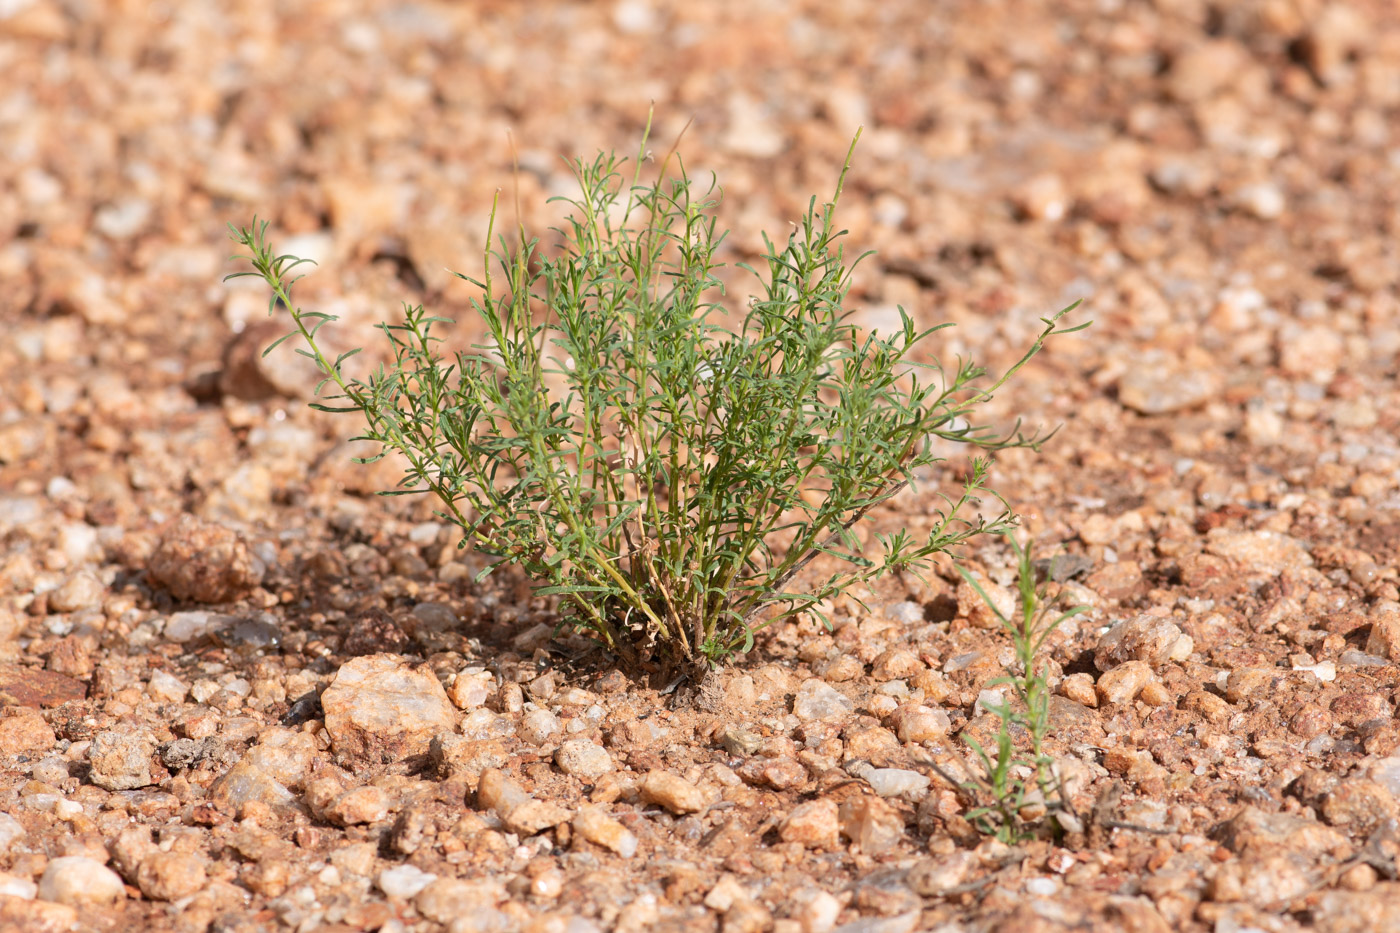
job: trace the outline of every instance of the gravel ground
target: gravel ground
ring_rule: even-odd
[[[1397,414],[1400,16],[1383,0],[820,2],[261,3],[0,2],[0,928],[30,931],[767,931],[1375,931],[1400,929],[1400,724]],[[804,620],[774,626],[750,655],[685,700],[609,670],[573,639],[552,640],[550,606],[518,579],[472,584],[479,563],[421,501],[372,497],[397,470],[350,464],[352,424],[305,408],[312,382],[289,352],[257,356],[279,331],[258,288],[228,283],[226,223],[268,218],[280,248],[320,260],[301,300],[345,318],[334,339],[353,345],[404,300],[461,317],[472,293],[444,268],[476,272],[493,195],[503,188],[503,218],[542,232],[561,215],[544,197],[571,190],[563,157],[634,147],[653,101],[658,149],[694,120],[680,147],[693,174],[719,174],[730,263],[746,260],[832,185],[855,127],[866,126],[842,207],[852,249],[873,249],[851,299],[866,324],[888,322],[902,304],[924,325],[951,320],[936,350],[1006,367],[1052,311],[1082,297],[1089,332],[1057,341],[994,401],[995,416],[1064,427],[1043,453],[1003,453],[992,476],[1044,550],[1069,554],[1057,586],[1090,608],[1051,643],[1053,753],[1083,824],[1064,837],[1012,847],[978,837],[961,796],[936,773],[967,768],[965,737],[995,730],[975,701],[1011,654],[958,576],[884,581],[865,601],[836,600],[830,634]],[[879,515],[876,525],[924,527],[948,472]],[[993,589],[1012,583],[1010,551],[989,542],[966,557]]]

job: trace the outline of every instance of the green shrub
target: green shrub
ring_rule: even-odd
[[[967,818],[981,830],[1007,843],[1018,843],[1034,835],[1022,819],[1028,812],[1043,813],[1050,809],[1072,812],[1044,744],[1049,732],[1050,689],[1040,652],[1048,638],[1063,622],[1088,610],[1087,606],[1076,606],[1060,612],[1058,599],[1047,599],[1045,589],[1037,584],[1031,544],[1021,547],[1010,534],[1006,536],[1017,558],[1017,611],[1010,616],[1002,612],[974,576],[958,566],[959,573],[984,601],[1012,641],[1016,660],[1005,676],[989,681],[989,686],[1007,685],[1014,697],[997,704],[983,702],[983,707],[999,719],[996,750],[991,753],[969,734],[964,736],[982,768],[982,775],[962,785],[966,791],[991,798],[970,811]],[[1029,747],[1023,751],[1016,748],[1015,735],[1023,734]]]
[[[978,533],[1003,530],[1015,520],[1008,509],[989,521],[962,514],[984,491],[987,461],[974,458],[960,497],[947,499],[928,536],[876,535],[876,553],[866,554],[852,527],[933,463],[931,438],[960,441],[984,450],[1037,445],[1046,438],[973,424],[974,411],[1054,334],[1064,310],[1050,318],[1022,360],[992,386],[975,388],[985,371],[965,361],[949,372],[909,360],[910,350],[939,326],[920,332],[901,308],[902,327],[889,334],[863,331],[844,307],[856,261],[846,260],[833,216],[850,163],[849,152],[833,199],[819,207],[815,198],[785,244],[769,242],[756,276],[759,295],[745,308],[726,314],[714,256],[725,235],[716,226],[717,189],[699,187],[669,155],[652,182],[642,183],[642,152],[629,180],[612,154],[572,164],[580,190],[556,251],[546,254],[524,234],[491,248],[496,212],[491,224],[476,310],[490,340],[444,357],[432,328],[443,320],[406,305],[403,323],[379,325],[393,348],[393,364],[363,379],[347,377],[342,366],[354,351],[329,360],[315,338],[332,316],[299,309],[291,299],[297,257],[276,254],[266,237],[267,222],[231,229],[253,271],[271,286],[270,314],[284,304],[310,357],[335,389],[319,410],[361,413],[367,426],[362,436],[402,455],[409,465],[397,494],[431,492],[474,548],[493,558],[485,573],[504,563],[517,564],[540,583],[539,593],[558,596],[564,622],[595,637],[626,663],[694,674],[751,645],[756,630],[889,570],[925,570],[933,557]],[[794,587],[795,578],[819,554],[839,568],[811,586]]]

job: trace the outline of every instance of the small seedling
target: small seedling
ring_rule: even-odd
[[[983,706],[1000,720],[994,755],[970,735],[964,735],[984,774],[961,785],[967,792],[991,798],[991,802],[972,809],[966,817],[982,831],[1012,845],[1035,835],[1022,816],[1035,805],[1064,810],[1070,805],[1044,745],[1049,729],[1050,688],[1040,654],[1048,638],[1065,621],[1088,610],[1082,605],[1059,611],[1060,598],[1047,599],[1045,586],[1038,584],[1030,542],[1023,549],[1009,533],[1005,536],[1017,557],[1018,612],[1012,618],[1003,613],[975,577],[960,565],[957,570],[988,606],[1011,639],[1016,655],[1007,675],[990,681],[988,686],[1008,685],[1014,697],[999,704],[983,702]],[[1029,750],[1017,750],[1016,735],[1023,732],[1028,738]]]
[[[756,297],[739,310],[724,305],[715,256],[725,236],[716,226],[717,188],[695,185],[673,151],[647,183],[645,140],[628,180],[616,155],[572,163],[579,190],[554,249],[524,235],[492,245],[494,211],[475,309],[488,338],[445,358],[432,328],[443,320],[406,305],[403,323],[381,325],[394,359],[364,379],[346,375],[347,353],[329,359],[316,334],[333,316],[296,307],[291,294],[300,259],[273,251],[265,222],[231,230],[253,272],[271,287],[270,314],[285,305],[303,345],[297,351],[314,360],[335,392],[315,409],[361,414],[366,438],[406,458],[405,478],[392,494],[432,492],[469,543],[492,559],[482,575],[503,564],[517,564],[541,584],[537,593],[559,597],[563,622],[593,637],[628,666],[694,675],[752,645],[755,632],[885,572],[926,570],[935,556],[980,533],[1006,531],[1015,521],[1008,508],[991,518],[965,517],[984,490],[988,463],[974,457],[959,496],[945,498],[926,538],[901,530],[863,546],[852,527],[935,463],[931,439],[959,441],[984,451],[1039,445],[1046,437],[974,424],[976,410],[1053,336],[1087,327],[1058,328],[1054,314],[1021,360],[990,386],[978,387],[986,371],[965,360],[949,371],[909,359],[914,346],[947,323],[920,332],[906,313],[891,334],[861,329],[844,307],[856,262],[845,257],[834,217],[851,154],[829,203],[814,199],[784,244],[770,242],[756,277]],[[845,567],[801,589],[792,581],[820,554]]]

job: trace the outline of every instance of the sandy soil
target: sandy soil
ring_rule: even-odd
[[[1397,417],[1400,17],[1385,1],[905,2],[180,3],[0,2],[0,902],[0,927],[19,930],[626,931],[1250,931],[1400,929],[1400,724]],[[335,339],[353,346],[405,300],[464,317],[472,292],[444,270],[476,271],[495,191],[509,220],[543,233],[561,214],[545,197],[570,191],[564,157],[634,147],[652,101],[659,148],[693,120],[680,148],[693,173],[718,173],[731,262],[745,261],[831,186],[855,127],[866,127],[842,208],[852,249],[874,249],[851,300],[867,324],[887,323],[902,304],[923,324],[957,321],[935,349],[1006,367],[1050,313],[1081,297],[1090,332],[1054,343],[994,404],[995,416],[1064,427],[1045,451],[1002,454],[992,476],[1044,550],[1069,554],[1056,585],[1091,608],[1051,643],[1055,759],[1082,820],[1074,832],[1012,848],[979,836],[964,817],[972,803],[936,775],[969,766],[964,737],[995,729],[976,701],[1010,652],[959,578],[886,581],[860,605],[836,601],[834,633],[788,621],[685,704],[551,636],[549,606],[519,580],[473,585],[479,562],[421,501],[374,498],[396,471],[351,464],[353,424],[305,408],[312,381],[289,353],[257,355],[280,332],[258,288],[230,282],[225,224],[268,218],[280,247],[321,261],[301,300],[345,319]],[[947,473],[876,518],[920,528]],[[993,542],[966,555],[993,588],[1011,583],[1011,553]]]

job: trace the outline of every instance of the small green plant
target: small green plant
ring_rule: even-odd
[[[999,704],[983,702],[983,706],[1000,720],[994,757],[973,736],[964,734],[984,772],[979,778],[961,784],[966,791],[991,797],[991,802],[972,809],[967,818],[982,831],[1012,845],[1034,835],[1023,820],[1026,810],[1066,809],[1069,805],[1060,782],[1053,769],[1053,760],[1043,749],[1049,729],[1049,686],[1040,653],[1048,637],[1065,621],[1088,610],[1082,605],[1059,611],[1060,599],[1046,599],[1046,589],[1037,583],[1030,542],[1023,549],[1009,533],[1005,535],[1017,558],[1018,611],[1013,618],[1005,615],[973,575],[960,565],[957,570],[988,606],[1014,644],[1015,660],[1007,675],[990,681],[988,686],[1008,685],[1014,697]],[[1021,751],[1016,748],[1016,734],[1022,732],[1028,737],[1029,750]]]
[[[717,188],[696,186],[672,152],[650,183],[642,183],[646,137],[628,181],[616,155],[572,163],[579,189],[556,249],[545,251],[524,233],[493,248],[494,208],[482,276],[476,310],[488,340],[444,358],[432,329],[443,320],[406,305],[403,323],[382,323],[394,361],[363,379],[348,376],[343,366],[356,350],[330,360],[315,339],[332,315],[299,309],[292,300],[293,272],[304,260],[274,252],[263,223],[231,230],[256,275],[271,287],[270,312],[287,307],[303,354],[316,362],[335,393],[312,407],[364,416],[366,438],[408,462],[399,493],[432,492],[471,545],[493,558],[486,570],[515,563],[540,583],[539,593],[559,597],[563,622],[597,639],[629,665],[693,675],[749,646],[761,627],[889,570],[921,572],[935,556],[978,533],[1006,530],[1015,520],[1007,508],[991,520],[964,516],[984,490],[988,461],[974,458],[958,498],[946,497],[928,536],[876,535],[878,554],[866,554],[852,527],[935,462],[931,438],[960,441],[984,450],[1037,445],[1046,438],[973,424],[974,410],[1035,354],[1058,327],[1054,314],[1022,359],[990,387],[977,388],[985,370],[961,359],[953,372],[909,360],[911,350],[939,326],[920,332],[901,308],[902,326],[889,335],[861,330],[844,307],[856,261],[846,261],[834,217],[851,156],[849,152],[832,199],[819,208],[815,198],[784,244],[767,243],[762,269],[742,266],[757,278],[757,296],[738,312],[724,308],[715,255],[725,235],[716,227]],[[819,554],[843,567],[801,590],[791,582]]]

